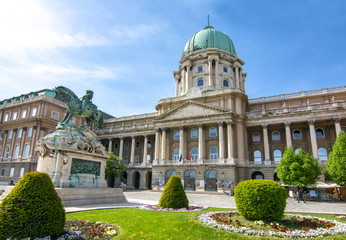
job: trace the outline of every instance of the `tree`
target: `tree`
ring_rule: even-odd
[[[114,187],[114,180],[117,176],[118,178],[122,172],[127,170],[127,166],[124,164],[122,159],[115,155],[114,154],[113,152],[109,152],[108,155],[108,157],[106,161],[105,176],[106,179],[109,187]]]
[[[159,202],[159,207],[164,208],[171,208],[175,209],[182,208],[188,208],[188,200],[184,189],[182,185],[181,180],[179,176],[171,176],[168,181],[164,189],[160,199]]]
[[[346,186],[346,135],[344,132],[340,132],[333,146],[332,147],[332,151],[330,152],[328,160],[326,166],[326,170],[329,177],[332,181],[340,185],[341,186]]]
[[[294,185],[298,187],[305,187],[315,185],[318,179],[321,174],[321,167],[316,159],[315,159],[310,155],[301,149],[299,149],[298,153],[295,153],[292,147],[288,147],[285,151],[283,157],[279,163],[276,168],[277,175],[282,182],[287,185]]]

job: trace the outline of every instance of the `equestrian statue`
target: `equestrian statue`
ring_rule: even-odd
[[[74,92],[67,88],[62,86],[55,87],[53,90],[59,98],[61,98],[67,107],[67,111],[62,121],[59,122],[61,125],[68,124],[74,115],[80,116],[85,119],[86,125],[90,127],[91,122],[95,120],[95,126],[96,130],[102,129],[103,120],[101,111],[97,109],[96,105],[92,103],[93,91],[87,90],[85,95],[80,99],[79,99]]]

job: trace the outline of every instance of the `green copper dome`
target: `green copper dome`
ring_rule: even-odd
[[[193,52],[198,50],[211,48],[215,48],[227,51],[236,55],[236,51],[233,43],[230,37],[226,34],[222,32],[215,29],[211,26],[209,25],[204,28],[204,29],[199,31],[190,37],[190,38],[186,44],[183,53],[183,57]]]

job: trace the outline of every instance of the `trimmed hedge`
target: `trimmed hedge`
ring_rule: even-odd
[[[48,174],[39,172],[31,172],[24,175],[18,183],[0,204],[0,239],[13,238],[21,239],[29,237],[34,238],[39,238],[49,236],[58,236],[63,233],[66,220],[65,216],[65,212],[60,198],[55,190],[54,186]]]
[[[285,189],[278,183],[274,181],[270,180],[246,180],[248,181],[243,181],[238,184],[235,189],[235,196],[236,206],[238,210],[241,215],[248,219],[255,220],[273,221],[282,219],[286,205],[287,194]]]
[[[179,176],[171,176],[168,181],[164,189],[159,202],[159,207],[164,208],[171,208],[175,209],[182,208],[188,208],[188,200],[181,182],[181,180]]]

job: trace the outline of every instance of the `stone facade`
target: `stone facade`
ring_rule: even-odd
[[[249,179],[260,178],[276,180],[275,167],[280,160],[286,147],[291,146],[295,149],[300,148],[311,154],[324,165],[338,133],[345,130],[346,122],[346,86],[258,98],[249,100],[245,91],[246,74],[242,68],[244,62],[232,51],[219,47],[215,39],[223,34],[208,26],[196,34],[187,42],[178,70],[173,72],[176,89],[176,96],[159,100],[156,108],[157,112],[110,119],[106,120],[104,129],[97,135],[108,150],[123,158],[130,168],[123,176],[122,181],[127,181],[127,188],[144,189],[161,189],[171,175],[179,175],[183,181],[185,189],[196,191],[220,191],[232,189],[238,182]],[[195,37],[203,43],[213,40],[213,46],[193,47]]]

